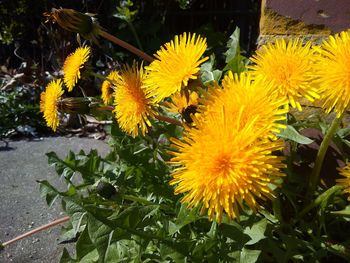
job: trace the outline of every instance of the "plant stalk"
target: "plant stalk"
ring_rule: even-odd
[[[136,31],[134,26],[133,25],[131,21],[127,20],[126,21],[129,27],[133,34],[139,48],[139,49],[143,51],[142,43],[141,42]]]
[[[335,133],[344,115],[344,112],[339,118],[335,118],[331,124],[331,125],[323,139],[323,140],[318,151],[315,162],[310,179],[309,189],[309,193],[311,194],[315,191],[317,186],[319,182],[320,173],[325,155]]]
[[[183,123],[182,122],[172,118],[160,115],[156,115],[155,118],[161,121],[168,122],[168,123],[183,127]]]
[[[138,56],[146,61],[151,62],[155,59],[154,58],[137,48],[122,40],[102,30],[99,31],[100,36],[122,47],[126,49],[132,53]]]
[[[39,232],[57,225],[65,222],[69,221],[69,217],[67,216],[62,218],[61,218],[47,224],[41,226],[25,233],[14,238],[8,241],[1,244],[1,247],[4,247],[22,239],[32,235]]]

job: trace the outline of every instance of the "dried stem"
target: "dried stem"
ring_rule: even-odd
[[[14,238],[8,241],[1,244],[2,247],[4,247],[11,244],[16,242],[17,241],[32,235],[36,233],[52,227],[57,225],[68,221],[69,219],[69,217],[67,216],[62,218],[61,218],[47,224],[41,226],[37,228],[25,233]]]

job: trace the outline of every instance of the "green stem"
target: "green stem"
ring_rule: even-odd
[[[344,117],[344,112],[339,118],[335,118],[331,124],[331,125],[326,134],[321,144],[317,154],[314,167],[310,178],[309,193],[312,194],[315,190],[317,186],[319,181],[320,173],[325,155],[333,137],[338,127],[341,122],[343,115]]]
[[[132,21],[126,20],[127,23],[134,36],[138,46],[140,50],[144,50],[143,49],[141,42],[135,29],[132,23],[130,22]]]
[[[333,195],[340,191],[345,187],[340,185],[335,185],[327,190],[321,194],[314,200],[301,211],[298,216],[297,220],[301,219],[301,218],[311,210],[321,204],[322,201],[329,198],[330,195]]]

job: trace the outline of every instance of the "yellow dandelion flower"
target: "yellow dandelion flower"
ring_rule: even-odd
[[[281,96],[287,97],[292,107],[301,111],[300,98],[305,98],[312,102],[319,97],[317,88],[312,86],[312,81],[314,77],[313,72],[313,51],[311,48],[311,43],[309,42],[304,45],[301,40],[297,38],[297,39],[286,41],[283,39],[279,39],[272,43],[267,44],[257,51],[255,55],[250,59],[256,64],[249,67],[257,78],[259,77],[263,78],[266,82],[273,82],[273,90]]]
[[[220,115],[223,107],[225,106],[226,114],[230,115],[239,116],[241,125],[244,126],[253,119],[257,120],[255,124],[256,129],[265,129],[267,137],[275,138],[274,132],[278,134],[286,126],[280,122],[285,120],[288,109],[284,106],[288,103],[286,98],[269,92],[273,84],[258,80],[253,81],[251,74],[246,73],[242,73],[238,76],[237,74],[233,75],[231,71],[227,73],[222,82],[223,89],[217,87],[209,89],[206,99],[202,101],[203,106],[199,110],[203,113],[197,117],[201,118],[205,118],[207,114],[215,113],[216,115]]]
[[[178,92],[171,96],[171,102],[165,102],[164,104],[169,112],[177,113],[182,114],[184,110],[186,110],[188,107],[197,106],[199,98],[197,93],[195,92],[190,92],[190,93],[187,99],[185,94],[181,94],[181,92]]]
[[[101,97],[105,105],[108,105],[111,101],[113,98],[113,93],[114,91],[113,86],[115,86],[115,84],[110,82],[109,80],[114,81],[115,81],[118,79],[119,75],[117,71],[113,70],[108,74],[107,79],[110,79],[103,81],[101,89],[102,93]]]
[[[66,58],[63,68],[64,74],[64,82],[68,89],[68,91],[72,91],[73,88],[81,76],[81,74],[80,70],[88,60],[91,52],[90,47],[86,46],[83,46],[78,48]]]
[[[345,177],[346,178],[338,179],[337,178],[337,183],[340,185],[344,186],[346,188],[342,191],[344,191],[344,193],[350,194],[350,162],[343,167],[344,168],[339,168],[339,174]],[[350,196],[348,196],[348,200],[350,201]]]
[[[338,118],[346,109],[350,100],[350,32],[348,31],[331,36],[326,40],[322,44],[319,48],[315,48],[319,53],[319,55],[315,67],[315,71],[317,74],[317,83],[319,84],[322,95],[323,103],[323,107],[326,111],[328,113],[334,109]]]
[[[154,55],[156,58],[146,69],[148,73],[145,81],[145,85],[150,94],[155,97],[155,101],[159,102],[173,94],[181,90],[182,86],[187,86],[189,80],[193,79],[197,79],[197,75],[200,69],[199,65],[208,59],[207,57],[201,59],[201,57],[207,48],[206,39],[195,35],[197,34],[184,33],[179,36],[175,36],[175,40],[167,43]]]
[[[278,178],[282,177],[281,169],[286,166],[282,163],[283,157],[274,155],[273,152],[281,150],[283,146],[283,142],[279,140],[270,140],[262,136],[265,131],[257,129],[253,118],[249,123],[242,120],[240,115],[227,114],[228,110],[224,107],[217,111],[221,114],[208,113],[204,121],[195,119],[196,130],[188,128],[182,141],[173,138],[174,156],[171,160],[172,164],[177,166],[173,172],[171,184],[176,185],[175,194],[186,194],[180,201],[187,204],[189,208],[200,206],[203,214],[206,210],[210,220],[215,219],[220,223],[224,212],[230,218],[239,218],[240,210],[246,203],[254,212],[259,206],[256,200],[258,198],[263,200],[273,198],[271,184],[278,185]],[[243,105],[241,111],[246,110]],[[246,122],[243,127],[241,121]]]
[[[63,82],[59,79],[60,80],[54,80],[50,82],[47,86],[45,91],[41,93],[40,100],[40,110],[43,114],[46,121],[48,127],[51,127],[55,132],[59,124],[58,111],[58,109],[57,104],[63,94],[62,83]]]
[[[135,62],[132,67],[127,66],[120,72],[120,76],[116,82],[116,88],[114,101],[115,107],[114,112],[120,128],[135,138],[138,134],[140,128],[142,135],[146,134],[146,133],[151,124],[149,119],[155,115],[155,113],[152,108],[153,104],[149,95],[143,86],[144,77],[145,77],[142,67],[138,70],[138,66]]]

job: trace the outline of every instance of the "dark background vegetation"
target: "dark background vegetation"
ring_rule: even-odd
[[[151,54],[158,50],[160,46],[182,32],[197,32],[208,38],[208,53],[222,54],[226,49],[225,44],[237,25],[241,30],[241,46],[248,54],[254,50],[256,38],[258,33],[259,0],[224,0],[220,1],[212,0],[136,0],[84,1],[18,0],[2,0],[0,6],[0,138],[21,134],[34,134],[48,132],[38,110],[39,95],[50,79],[61,76],[61,70],[63,62],[66,56],[77,47],[76,36],[63,30],[56,25],[45,23],[43,13],[49,11],[53,8],[71,8],[84,13],[95,13],[101,26],[111,33]],[[129,62],[136,58],[119,47],[105,41],[101,40],[98,46],[93,47],[93,66],[103,72],[124,62]],[[87,86],[91,85],[92,95],[96,95],[99,90],[95,82],[86,82]],[[133,29],[139,39],[134,36]],[[220,56],[217,60],[220,65]]]

